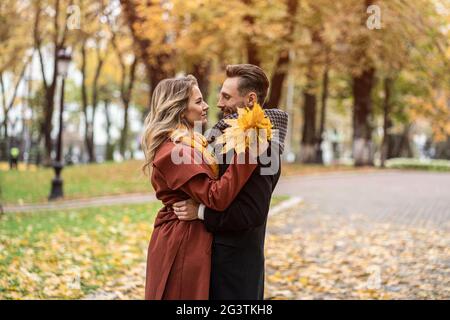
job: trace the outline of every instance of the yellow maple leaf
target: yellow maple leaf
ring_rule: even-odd
[[[259,104],[255,104],[252,109],[246,108],[238,108],[238,119],[226,119],[225,121],[230,127],[226,128],[222,136],[218,137],[217,142],[223,145],[221,151],[222,154],[234,149],[237,154],[244,152],[246,148],[249,148],[250,153],[254,156],[259,155],[267,149],[268,143],[272,137],[272,128],[273,126],[270,120],[265,114],[262,108]]]

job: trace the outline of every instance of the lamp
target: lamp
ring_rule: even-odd
[[[57,58],[57,72],[61,79],[60,107],[59,120],[59,128],[57,144],[57,153],[55,161],[53,162],[53,166],[55,173],[55,177],[52,181],[52,185],[51,192],[49,196],[49,200],[55,200],[63,197],[63,181],[61,178],[61,172],[63,168],[62,157],[62,142],[63,122],[64,100],[64,93],[65,79],[67,76],[70,63],[72,59],[71,50],[64,47],[58,50],[56,60]]]

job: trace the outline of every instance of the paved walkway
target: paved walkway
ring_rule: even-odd
[[[406,171],[380,172],[374,173],[343,173],[287,178],[281,180],[276,193],[302,196],[304,203],[269,219],[266,243],[266,288],[265,297],[269,299],[450,299],[450,173]]]
[[[143,194],[139,193],[140,194],[125,194],[91,198],[84,199],[64,200],[40,204],[31,204],[11,206],[4,206],[4,212],[24,212],[47,211],[65,209],[75,209],[89,207],[112,205],[133,204],[145,203],[156,200],[154,194],[148,193]]]
[[[325,213],[341,216],[363,216],[373,222],[384,222],[421,227],[449,228],[450,216],[450,173],[443,173],[412,171],[392,171],[386,172],[381,171],[370,173],[346,173],[324,174],[313,176],[282,178],[274,193],[300,196],[309,204]]]
[[[450,299],[450,232],[441,228],[419,227],[385,221],[381,223],[372,221],[371,215],[344,215],[328,214],[320,210],[320,206],[312,205],[306,202],[269,219],[266,241],[266,266],[265,299]]]

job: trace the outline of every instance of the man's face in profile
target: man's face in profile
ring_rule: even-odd
[[[238,89],[238,85],[239,77],[234,77],[232,78],[227,78],[224,82],[222,86],[221,90],[219,94],[219,100],[217,105],[221,110],[225,116],[237,112],[237,108],[242,108],[246,106],[248,100],[246,95],[241,96]]]

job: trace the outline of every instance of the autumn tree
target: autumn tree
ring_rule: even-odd
[[[152,90],[158,82],[167,77],[174,75],[174,69],[171,60],[173,58],[169,43],[169,38],[166,30],[168,23],[163,19],[167,19],[167,11],[170,6],[170,1],[161,1],[121,0],[122,9],[129,27],[136,47],[135,49],[141,62],[145,65],[147,80],[149,87],[149,102]]]
[[[279,47],[275,65],[273,69],[272,76],[270,80],[270,90],[268,98],[265,104],[265,108],[275,108],[279,105],[282,94],[283,87],[288,71],[290,59],[290,54],[293,48],[294,37],[299,35],[294,34],[298,25],[297,21],[298,19],[297,11],[298,13],[299,1],[297,0],[286,0],[286,16],[285,18],[286,24],[284,32],[281,36],[282,42]]]
[[[372,136],[379,120],[378,109],[383,110],[382,120],[385,133],[389,132],[392,120],[404,104],[394,105],[404,93],[396,84],[405,69],[417,69],[426,59],[418,57],[416,63],[411,60],[412,49],[418,45],[426,47],[424,39],[430,38],[430,32],[436,32],[443,23],[429,24],[428,18],[435,16],[434,4],[417,1],[406,2],[402,1],[350,0],[345,2],[313,1],[294,1],[232,0],[225,2],[216,0],[168,1],[163,2],[134,0],[121,2],[138,49],[138,56],[146,66],[149,86],[155,85],[154,77],[160,75],[169,76],[176,72],[193,73],[198,77],[202,91],[207,92],[211,79],[219,86],[218,75],[226,64],[248,62],[258,64],[268,71],[271,78],[271,87],[267,106],[284,107],[281,102],[288,70],[300,78],[295,80],[297,86],[301,86],[302,99],[295,102],[303,111],[301,161],[322,163],[322,144],[326,130],[329,92],[335,78],[347,79],[350,90],[350,95],[353,99],[352,115],[353,155],[356,165],[373,165],[376,146]],[[417,11],[423,13],[423,23],[415,27]],[[382,91],[383,103],[373,97]],[[295,61],[291,61],[290,56],[296,56]],[[379,92],[381,82],[385,84]]]
[[[18,92],[20,84],[23,83],[25,72],[31,60],[33,54],[32,45],[32,39],[29,34],[30,22],[30,12],[22,10],[22,5],[14,1],[3,1],[0,5],[0,22],[2,26],[0,33],[0,99],[1,109],[3,113],[2,130],[4,141],[1,152],[6,154],[6,149],[9,138],[9,134],[8,130],[9,124],[9,113],[15,105],[18,99]]]
[[[81,83],[81,99],[82,111],[84,119],[84,140],[89,162],[96,162],[94,136],[94,125],[96,113],[99,102],[99,84],[107,57],[111,50],[110,37],[106,22],[106,14],[109,9],[106,1],[99,0],[95,1],[80,1],[81,20],[79,32],[79,41],[77,45],[79,49],[79,61],[82,78]]]
[[[125,157],[129,141],[129,110],[133,94],[133,90],[136,84],[136,76],[138,63],[138,59],[133,50],[133,45],[130,30],[127,26],[126,21],[123,16],[112,16],[110,13],[107,17],[109,27],[109,31],[111,35],[111,43],[115,57],[114,61],[117,61],[119,66],[119,88],[120,100],[124,110],[123,123],[119,145],[119,150],[122,156]]]
[[[34,13],[34,24],[33,28],[34,46],[38,54],[42,80],[42,84],[45,92],[45,102],[43,116],[41,124],[41,131],[44,139],[45,153],[44,164],[50,164],[53,147],[52,138],[52,121],[54,110],[55,95],[57,86],[58,72],[58,52],[68,44],[69,33],[68,24],[70,13],[67,9],[68,6],[73,4],[73,0],[33,0],[32,5]]]

